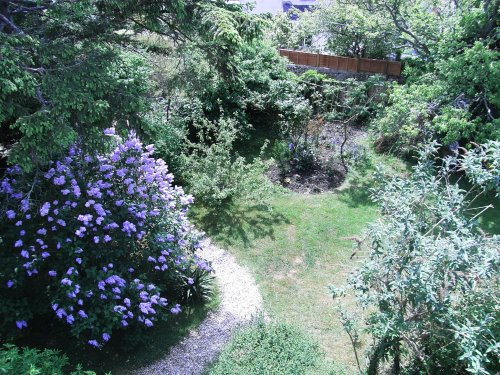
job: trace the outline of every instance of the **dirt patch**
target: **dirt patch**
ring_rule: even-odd
[[[312,194],[320,193],[333,190],[341,185],[345,179],[346,174],[346,170],[340,158],[340,148],[344,138],[344,129],[342,123],[337,122],[333,123],[324,123],[319,127],[311,130],[310,138],[314,139],[314,162],[307,168],[303,168],[287,160],[279,162],[271,167],[267,172],[268,178],[273,182],[279,184],[288,189],[299,193]],[[350,126],[347,131],[347,141],[344,147],[347,158],[357,157],[362,152],[361,141],[367,137],[366,131],[356,126]]]
[[[292,170],[288,172],[283,173],[281,169],[276,164],[268,170],[267,175],[272,182],[279,184],[288,189],[297,192],[309,194],[314,193],[320,193],[326,191],[332,190],[341,185],[341,184],[344,179],[341,169],[332,175],[330,169],[329,171],[319,168],[305,172]]]

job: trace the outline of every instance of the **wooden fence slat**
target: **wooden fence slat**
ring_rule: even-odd
[[[378,73],[394,76],[400,76],[402,68],[401,62],[397,61],[381,60],[360,58],[360,59],[314,53],[310,53],[291,50],[279,49],[280,56],[287,57],[292,64],[303,65],[314,67],[324,67],[340,71],[355,72]]]

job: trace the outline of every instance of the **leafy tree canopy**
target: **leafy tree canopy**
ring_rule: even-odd
[[[1,151],[7,154],[10,162],[19,164],[26,169],[45,164],[69,145],[77,141],[90,148],[99,148],[101,130],[113,124],[121,131],[141,126],[141,113],[148,109],[149,71],[137,35],[146,31],[157,33],[176,46],[189,41],[203,51],[212,64],[228,77],[233,72],[227,58],[244,41],[252,38],[260,33],[261,21],[243,12],[239,7],[228,5],[222,0],[126,1],[92,0],[73,1],[23,0],[0,1],[0,105]]]

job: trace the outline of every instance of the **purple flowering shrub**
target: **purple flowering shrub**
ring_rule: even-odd
[[[51,163],[49,171],[27,176],[16,166],[10,168],[0,184],[2,239],[2,266],[0,270],[0,326],[3,332],[8,332],[10,328],[21,330],[29,327],[30,321],[44,314],[50,314],[68,327],[72,335],[82,338],[89,344],[98,347],[109,341],[114,332],[140,327],[152,327],[159,320],[180,312],[183,299],[172,292],[192,274],[210,272],[209,266],[194,253],[200,246],[199,235],[186,219],[186,212],[193,199],[174,184],[164,160],[152,158],[153,146],[145,146],[132,134],[125,142],[112,141],[114,149],[105,155],[86,155],[73,147],[65,158]],[[116,139],[109,130],[110,139]]]

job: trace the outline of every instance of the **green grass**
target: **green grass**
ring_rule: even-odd
[[[327,288],[329,284],[343,285],[349,271],[359,266],[360,258],[350,259],[354,242],[348,237],[361,237],[364,228],[379,216],[377,208],[369,199],[369,189],[372,185],[373,166],[367,166],[351,174],[348,180],[338,189],[332,192],[316,195],[308,195],[293,193],[275,193],[270,202],[271,210],[242,203],[224,207],[214,212],[198,207],[191,212],[192,220],[221,246],[226,248],[237,257],[238,261],[249,268],[255,275],[265,302],[266,309],[275,320],[295,326],[317,340],[327,359],[355,369],[355,360],[348,337],[344,332],[334,308],[333,301]],[[407,167],[396,158],[375,156],[377,163],[381,158],[388,168],[403,173]]]
[[[343,283],[348,271],[357,265],[358,261],[349,259],[352,252],[352,241],[345,237],[359,236],[365,226],[377,217],[377,210],[367,199],[365,192],[359,193],[354,186],[332,193],[317,195],[288,194],[275,196],[271,201],[272,211],[244,205],[233,206],[215,216],[199,209],[195,216],[195,220],[213,240],[233,253],[241,263],[249,267],[256,277],[269,313],[279,321],[293,324],[313,336],[320,344],[328,358],[350,366],[355,365],[348,338],[342,330],[333,308],[333,303],[326,286],[332,283]]]
[[[482,229],[491,234],[500,235],[500,198],[495,197],[492,193],[480,197],[476,200],[475,205],[477,207],[483,207],[489,204],[493,204],[493,207],[484,212],[478,219],[479,224]]]
[[[494,207],[486,209],[478,218],[478,223],[480,228],[490,234],[496,235],[500,235],[500,198],[496,197],[493,192],[488,192],[480,195],[476,198],[471,206],[472,210],[470,212],[471,217],[484,209],[483,208],[491,204]],[[468,184],[463,184],[462,188],[466,189],[471,186]]]

